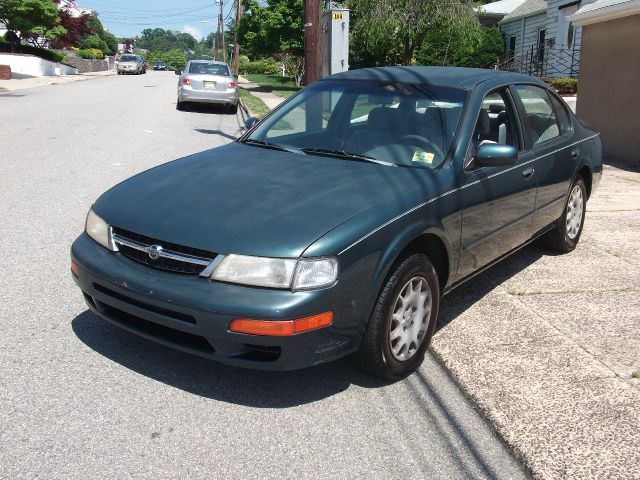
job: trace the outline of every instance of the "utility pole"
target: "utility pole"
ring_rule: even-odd
[[[239,59],[238,61],[239,54],[238,33],[238,29],[241,12],[240,11],[241,9],[240,0],[235,0],[235,8],[234,31],[234,54],[232,70],[235,75],[239,75]]]
[[[304,0],[304,40],[305,69],[304,80],[306,86],[321,78],[322,74],[321,30],[321,24],[320,5],[319,0]]]
[[[220,0],[220,17],[221,35],[222,55],[222,59],[226,64],[226,51],[225,47],[224,28],[224,23],[223,4],[224,4],[223,0]]]

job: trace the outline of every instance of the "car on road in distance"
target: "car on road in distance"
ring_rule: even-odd
[[[233,143],[153,168],[117,185],[98,198],[88,213],[85,230],[73,244],[71,253],[73,277],[93,312],[121,327],[155,341],[228,364],[260,369],[287,370],[302,368],[354,354],[365,370],[392,381],[409,374],[420,366],[436,324],[441,296],[539,237],[555,251],[568,252],[576,247],[583,228],[587,201],[602,178],[602,150],[599,134],[583,126],[559,96],[541,81],[526,75],[490,70],[443,67],[390,67],[356,70],[329,76],[307,87],[259,121],[248,120],[249,131]]]
[[[239,100],[239,93],[236,79],[231,73],[229,66],[223,62],[200,60],[190,60],[183,71],[177,70],[175,74],[179,75],[177,95],[177,109],[182,110],[186,102],[224,105],[231,113],[236,113]]]
[[[165,62],[163,61],[156,61],[154,64],[153,68],[154,70],[165,71],[167,70],[167,66]]]
[[[146,63],[143,58],[139,55],[133,54],[125,54],[120,57],[118,64],[117,69],[118,74],[128,74],[132,73],[137,74],[146,74]]]

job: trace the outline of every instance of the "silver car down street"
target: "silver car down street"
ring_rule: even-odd
[[[124,54],[120,59],[117,65],[117,70],[118,74],[146,74],[146,63],[143,58],[139,55],[131,54]]]
[[[233,113],[237,111],[239,96],[236,78],[231,73],[229,66],[224,62],[191,60],[187,64],[184,71],[177,70],[175,74],[179,75],[177,98],[177,110],[183,110],[185,102],[217,104],[223,105]]]

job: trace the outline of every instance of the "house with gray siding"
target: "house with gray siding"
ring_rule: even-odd
[[[574,14],[579,7],[593,2],[594,0],[526,0],[497,23],[505,38],[506,55],[499,63],[498,68],[508,70],[517,71],[541,77],[556,78],[566,77],[577,78],[579,70],[580,46],[582,35],[581,27],[575,26],[568,17]]]

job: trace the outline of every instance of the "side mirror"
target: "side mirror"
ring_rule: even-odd
[[[182,71],[180,69],[176,69],[175,72],[176,75],[181,75]]]
[[[515,165],[517,161],[517,151],[515,147],[509,145],[490,143],[485,143],[479,147],[474,159],[475,166],[480,167],[503,167]]]
[[[248,129],[252,128],[259,120],[257,117],[254,117],[250,116],[245,119],[245,125],[247,128]]]

